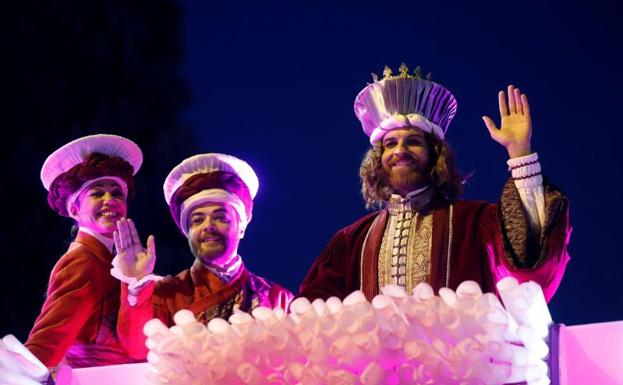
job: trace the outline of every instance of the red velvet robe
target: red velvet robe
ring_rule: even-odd
[[[113,257],[106,247],[91,235],[80,232],[71,244],[66,254],[61,257],[51,272],[46,299],[25,345],[36,356],[48,367],[56,366],[63,361],[73,367],[81,367],[127,363],[136,361],[128,357],[116,336],[116,326],[120,292],[118,281],[110,275],[110,266]]]
[[[121,284],[121,305],[119,314],[118,335],[133,358],[144,359],[147,353],[143,331],[143,324],[153,318],[158,318],[168,326],[174,325],[173,317],[178,310],[190,309],[199,321],[206,323],[217,317],[227,319],[232,313],[234,308],[248,312],[257,307],[262,306],[273,308],[280,307],[286,310],[293,296],[291,292],[281,286],[256,275],[249,271],[243,266],[240,275],[229,283],[224,283],[213,273],[202,265],[199,260],[195,260],[191,268],[183,271],[175,276],[169,276],[160,281],[152,282],[140,289],[135,306],[130,306],[128,299],[128,284]]]
[[[496,292],[495,283],[500,279],[510,275],[521,281],[532,280],[540,284],[548,301],[554,294],[561,281],[569,257],[567,250],[571,229],[569,222],[567,199],[553,187],[545,185],[546,224],[538,240],[531,240],[526,215],[514,184],[510,181],[505,187],[499,203],[495,204],[479,201],[457,201],[452,204],[452,235],[449,227],[450,203],[439,199],[433,205],[433,227],[429,282],[435,291],[445,286],[455,289],[464,280],[473,280],[480,284],[484,292]],[[311,300],[333,296],[343,298],[355,290],[362,290],[369,300],[378,293],[378,255],[388,215],[387,208],[368,215],[337,232],[312,266],[301,285],[299,296],[306,297]],[[450,258],[448,258],[448,243],[451,237]]]

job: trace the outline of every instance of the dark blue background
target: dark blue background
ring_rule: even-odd
[[[458,101],[458,113],[446,135],[455,150],[462,172],[474,174],[466,188],[466,198],[496,200],[507,175],[505,149],[491,140],[480,116],[488,115],[499,121],[496,92],[511,83],[526,91],[531,103],[534,123],[533,148],[538,151],[545,173],[569,195],[574,231],[569,251],[572,259],[551,308],[556,321],[571,324],[623,319],[620,251],[618,247],[622,235],[620,198],[621,158],[621,45],[620,10],[615,3],[591,2],[412,1],[396,2],[325,1],[285,2],[230,2],[225,5],[199,1],[185,3],[185,58],[181,70],[193,88],[195,100],[184,117],[198,134],[202,151],[221,151],[245,158],[259,173],[261,186],[255,202],[254,217],[239,250],[251,269],[295,289],[313,260],[335,231],[366,213],[359,191],[358,166],[369,145],[352,111],[354,96],[371,80],[370,72],[381,73],[385,63],[396,69],[402,61],[432,73],[434,79],[452,90]]]
[[[7,104],[7,129],[12,132],[4,153],[11,188],[0,189],[12,220],[4,222],[0,240],[6,271],[2,286],[2,334],[12,332],[24,340],[39,310],[49,271],[66,248],[70,223],[48,209],[37,174],[46,156],[59,146],[79,136],[99,132],[119,133],[135,140],[144,149],[146,161],[137,177],[137,198],[129,206],[143,236],[156,233],[159,273],[176,273],[193,262],[184,238],[174,228],[160,189],[167,172],[185,157],[201,152],[224,152],[243,158],[253,166],[261,179],[252,221],[239,250],[249,268],[296,291],[309,266],[335,232],[366,213],[359,189],[358,166],[369,144],[351,108],[356,95],[387,63],[396,71],[401,62],[432,72],[433,79],[452,90],[458,101],[458,112],[446,137],[455,150],[461,171],[474,174],[466,186],[465,198],[496,201],[507,176],[505,149],[491,140],[480,116],[488,115],[499,122],[496,92],[512,83],[528,94],[533,112],[533,144],[547,176],[569,195],[574,230],[569,250],[572,258],[561,286],[550,305],[555,322],[578,324],[623,319],[621,231],[621,119],[623,78],[621,8],[617,1],[382,1],[152,1],[131,3],[108,0],[85,2],[67,0],[51,3],[32,1],[20,4],[13,32],[5,35],[10,58],[18,58],[6,79],[20,91],[2,90],[16,105]]]

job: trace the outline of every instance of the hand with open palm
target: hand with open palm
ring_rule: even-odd
[[[508,101],[503,90],[498,93],[499,108],[501,117],[501,124],[498,129],[493,120],[487,116],[483,116],[482,118],[492,138],[506,148],[510,158],[515,158],[531,154],[531,143],[532,125],[528,100],[526,95],[512,85],[508,85]]]
[[[122,218],[117,223],[117,231],[114,232],[114,241],[117,252],[116,258],[118,262],[118,267],[125,276],[139,279],[153,272],[156,257],[155,242],[154,236],[150,235],[147,240],[147,248],[144,248],[139,238],[135,225],[131,219]]]

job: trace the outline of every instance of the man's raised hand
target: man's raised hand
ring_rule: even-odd
[[[498,93],[499,108],[501,117],[501,126],[498,128],[492,119],[487,116],[483,116],[482,118],[492,138],[506,148],[510,158],[515,158],[531,154],[531,143],[532,125],[528,100],[526,95],[512,85],[508,85],[508,101],[503,90]]]

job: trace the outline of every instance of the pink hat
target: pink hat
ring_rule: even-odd
[[[365,87],[356,97],[354,105],[355,114],[362,124],[364,132],[370,137],[370,142],[374,143],[380,140],[389,130],[406,127],[415,127],[443,139],[446,131],[457,110],[457,103],[451,92],[441,85],[426,79],[420,78],[419,67],[415,70],[415,75],[409,75],[407,66],[403,63],[400,67],[400,75],[391,77],[392,72],[390,68],[386,66],[384,72],[384,78],[380,80],[373,74],[374,82]]]
[[[75,201],[80,193],[99,180],[106,179],[114,180],[119,184],[123,191],[124,198],[134,193],[134,180],[133,176],[139,169],[142,163],[142,153],[139,147],[133,142],[120,136],[99,134],[83,137],[73,141],[63,146],[50,155],[45,161],[41,171],[41,180],[48,193],[48,204],[61,215],[70,216],[70,207]]]
[[[68,143],[58,149],[48,156],[43,165],[40,175],[41,180],[45,189],[49,190],[51,184],[58,176],[64,173],[76,165],[81,163],[85,160],[87,156],[93,153],[100,153],[121,158],[127,161],[133,168],[134,174],[136,174],[140,168],[143,160],[142,152],[136,143],[130,140],[120,136],[107,134],[97,134],[83,137]]]
[[[167,177],[163,186],[165,198],[176,223],[184,234],[188,235],[187,217],[194,208],[207,202],[216,202],[227,203],[235,209],[238,215],[240,227],[242,233],[251,219],[253,202],[259,187],[259,179],[249,164],[242,160],[230,155],[215,153],[207,153],[193,156],[184,160],[171,171]]]

